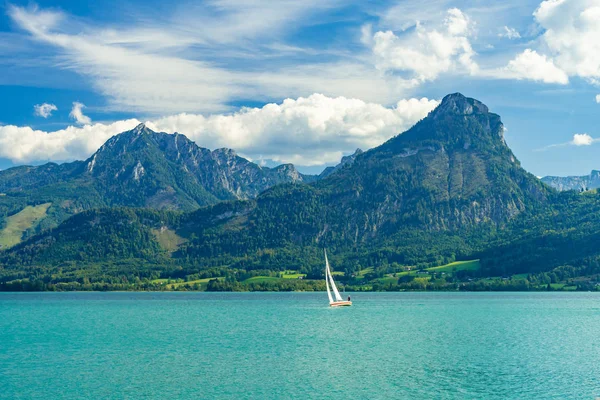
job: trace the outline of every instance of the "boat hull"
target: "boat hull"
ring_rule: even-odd
[[[352,306],[352,302],[350,301],[340,301],[336,302],[331,302],[330,305],[332,307],[337,307]]]

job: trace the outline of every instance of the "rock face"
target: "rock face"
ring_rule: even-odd
[[[574,190],[579,191],[583,191],[600,188],[600,171],[594,169],[589,175],[583,176],[570,176],[566,177],[548,176],[541,178],[542,182],[560,191]]]

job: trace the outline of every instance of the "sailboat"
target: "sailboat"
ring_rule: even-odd
[[[326,266],[325,271],[326,275],[325,278],[327,291],[329,302],[331,307],[349,306],[353,305],[351,301],[344,301],[341,296],[336,286],[331,273],[330,267],[327,256],[326,249],[325,252],[325,262]],[[330,289],[330,284],[333,291],[335,298],[335,302]]]

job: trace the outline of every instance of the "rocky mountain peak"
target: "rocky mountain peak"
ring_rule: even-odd
[[[353,154],[347,156],[343,156],[341,160],[341,163],[344,164],[351,162],[359,155],[363,153],[363,150],[359,148],[357,148]]]
[[[146,127],[147,126],[143,123],[139,123],[131,132],[134,134],[138,135],[150,133],[153,133],[153,131]]]
[[[289,163],[287,164],[283,164],[274,168],[274,171],[281,173],[283,177],[287,177],[292,182],[296,182],[301,181],[303,180],[302,176],[298,171],[294,165]]]
[[[323,170],[319,177],[322,178],[326,177],[339,170],[343,167],[347,165],[351,165],[355,161],[356,157],[365,152],[361,148],[357,148],[353,154],[345,156],[343,156],[339,164],[335,166],[329,167]]]
[[[488,107],[478,100],[466,97],[459,93],[446,95],[439,106],[426,117],[409,130],[391,139],[379,148],[381,150],[388,151],[403,157],[411,156],[425,150],[434,151],[448,151],[456,149],[497,153],[503,153],[503,157],[511,162],[516,162],[516,160],[506,145],[503,137],[504,129],[500,116],[489,111]]]
[[[462,115],[485,114],[489,113],[488,107],[478,100],[466,97],[460,93],[453,93],[455,94],[450,94],[444,97],[441,103],[431,114],[435,117],[451,114],[452,115]]]

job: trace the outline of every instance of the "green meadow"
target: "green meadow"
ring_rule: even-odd
[[[51,203],[47,203],[35,206],[27,206],[17,214],[7,217],[5,226],[0,233],[0,248],[6,248],[14,246],[21,242],[24,233],[27,230],[34,227],[42,219],[46,217],[48,208],[51,206]]]
[[[155,238],[162,248],[170,252],[176,251],[178,247],[187,241],[170,229],[163,228],[161,229],[152,229],[151,231]]]
[[[437,272],[452,272],[464,270],[478,270],[480,267],[480,262],[477,258],[477,260],[463,261],[458,261],[454,262],[441,266],[428,268],[426,271]]]
[[[222,280],[225,278],[205,278],[201,279],[187,281],[182,280],[176,281],[168,279],[155,279],[150,282],[163,285],[167,290],[171,290],[176,289],[180,287],[188,285],[190,286],[199,285],[201,290],[205,290],[208,282],[213,279]]]

